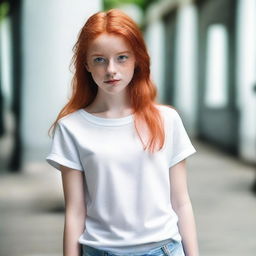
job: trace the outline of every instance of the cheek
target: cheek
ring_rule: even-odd
[[[91,71],[92,77],[95,79],[102,77],[104,74],[104,73],[103,69],[97,68],[92,68]]]
[[[131,79],[134,73],[135,65],[132,64],[128,66],[130,67],[127,68],[127,73]]]
[[[128,76],[128,74],[131,75],[134,73],[135,65],[134,63],[127,63],[123,69],[123,73],[127,74]]]

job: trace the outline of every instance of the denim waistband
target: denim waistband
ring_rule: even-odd
[[[86,252],[91,256],[140,256],[144,255],[148,253],[152,255],[154,255],[154,252],[157,256],[159,252],[164,252],[166,256],[167,255],[171,255],[170,252],[181,242],[172,239],[168,239],[168,241],[164,243],[153,248],[142,251],[136,252],[137,251],[124,252],[120,252],[118,253],[110,250],[94,248],[94,247],[82,244],[83,252],[83,256],[87,256],[86,253]]]

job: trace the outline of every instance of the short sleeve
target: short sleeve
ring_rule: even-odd
[[[83,171],[83,168],[81,162],[80,163],[79,153],[74,140],[70,133],[65,126],[58,122],[53,136],[52,138],[50,152],[48,156],[46,157],[46,161],[52,166],[57,169],[60,170],[60,165],[61,165],[74,169],[78,170]]]
[[[182,121],[177,111],[175,110],[174,110],[172,126],[170,152],[171,150],[171,154],[169,160],[169,168],[173,166],[184,159],[196,152],[196,151],[190,140],[190,139],[186,131]]]

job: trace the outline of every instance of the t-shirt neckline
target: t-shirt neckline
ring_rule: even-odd
[[[118,118],[110,118],[100,117],[92,114],[88,112],[85,109],[81,108],[83,109],[79,109],[80,113],[89,121],[95,124],[101,125],[104,126],[118,126],[128,124],[133,122],[134,118],[134,114],[130,114],[130,115]]]

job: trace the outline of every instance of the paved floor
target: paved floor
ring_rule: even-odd
[[[194,144],[198,152],[187,159],[188,185],[197,225],[200,252],[200,256],[255,256],[256,244],[255,234],[256,230],[256,197],[251,193],[250,188],[255,174],[253,168],[202,143],[196,142]],[[51,168],[48,164],[44,163],[26,164],[23,174],[0,174],[0,256],[61,256],[63,223],[64,219],[63,210],[63,198],[60,172]]]

